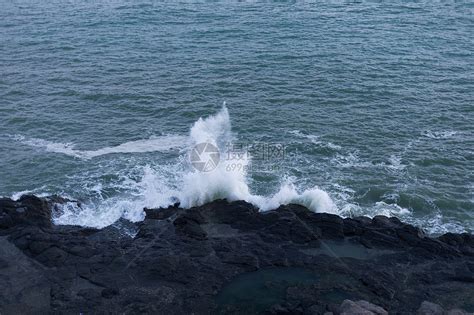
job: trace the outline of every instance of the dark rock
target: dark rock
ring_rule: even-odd
[[[442,315],[444,314],[444,310],[440,305],[426,301],[424,301],[418,310],[418,315]]]
[[[119,291],[117,289],[111,288],[106,288],[102,290],[101,295],[103,297],[107,299],[109,299],[119,294]]]
[[[335,238],[339,239],[344,238],[344,222],[342,218],[336,215],[331,214],[321,213],[314,217],[313,221],[318,227],[322,232],[323,237],[328,238]]]
[[[67,256],[67,253],[59,248],[55,246],[52,246],[47,249],[40,254],[35,257],[35,259],[43,264],[48,267],[59,266],[61,266],[64,262]]]
[[[24,195],[17,201],[4,198],[0,199],[0,229],[6,229],[20,224],[35,225],[47,226],[51,225],[51,217],[50,204],[47,200],[32,196]]]
[[[372,219],[364,217],[342,219],[332,214],[314,213],[299,205],[288,205],[263,213],[247,202],[218,200],[199,207],[184,210],[176,205],[163,209],[145,209],[146,217],[142,223],[132,223],[122,219],[102,230],[70,226],[56,226],[51,223],[50,209],[55,203],[72,202],[59,197],[45,198],[25,196],[16,201],[0,198],[0,313],[115,313],[134,314],[138,313],[201,314],[219,313],[242,314],[309,314],[340,313],[384,314],[385,310],[395,314],[413,314],[438,309],[427,302],[420,307],[420,301],[434,301],[453,315],[474,311],[474,237],[470,234],[446,234],[437,238],[429,237],[420,230],[393,218],[378,216]]]
[[[184,215],[180,217],[173,221],[176,228],[176,230],[184,235],[200,240],[206,239],[207,234],[202,228],[199,222],[199,218],[197,219],[193,216],[188,216]]]
[[[446,312],[445,311],[446,315],[472,315],[473,313],[471,312],[469,313],[459,309],[453,309],[451,310],[450,310]]]
[[[155,209],[150,209],[146,208],[144,209],[146,217],[146,219],[153,220],[164,220],[177,215],[180,210],[179,208],[172,206],[171,206],[167,208]]]

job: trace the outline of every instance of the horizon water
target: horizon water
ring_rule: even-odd
[[[143,208],[166,206],[179,200],[185,208],[222,198],[248,201],[265,211],[289,203],[300,203],[313,211],[334,213],[345,217],[389,215],[425,229],[430,234],[474,231],[474,79],[473,4],[466,1],[437,3],[319,2],[161,2],[116,0],[59,2],[1,1],[0,23],[0,196],[18,198],[23,194],[58,195],[77,200],[55,210],[54,223],[101,227],[109,225],[122,217],[136,222],[144,218]],[[209,142],[219,148],[220,160],[214,170],[200,173],[189,162],[189,152],[197,143]],[[284,149],[277,156],[260,158],[256,149],[260,144]],[[237,159],[227,159],[230,147],[243,150]]]

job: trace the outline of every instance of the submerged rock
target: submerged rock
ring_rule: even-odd
[[[164,209],[146,209],[146,220],[137,224],[122,220],[102,230],[71,226],[56,226],[51,223],[51,207],[53,202],[64,202],[60,198],[44,199],[25,195],[17,201],[0,198],[0,313],[80,313],[257,314],[383,314],[427,314],[438,309],[427,301],[436,302],[442,312],[474,312],[474,236],[469,234],[446,234],[437,238],[428,237],[419,229],[401,222],[397,219],[378,216],[372,219],[363,217],[343,219],[335,215],[314,213],[301,206],[289,205],[263,213],[244,201],[230,202],[221,199],[199,207],[184,210],[177,205]]]

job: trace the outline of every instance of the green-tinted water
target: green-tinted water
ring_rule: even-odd
[[[212,191],[212,183],[219,182],[219,197],[247,196],[240,177],[224,185],[216,178],[188,187],[184,179],[190,170],[185,155],[190,142],[189,129],[198,119],[219,112],[223,100],[227,102],[235,143],[276,143],[284,145],[286,154],[275,159],[254,160],[245,180],[252,195],[271,196],[280,190],[283,182],[291,182],[299,193],[316,186],[329,194],[337,212],[343,215],[378,214],[396,215],[434,232],[473,230],[474,224],[474,80],[473,2],[353,2],[336,1],[314,2],[170,2],[112,0],[108,1],[1,1],[0,24],[0,195],[9,196],[24,191],[40,194],[61,194],[82,200],[85,207],[66,209],[59,223],[74,223],[99,226],[109,224],[121,216],[139,220],[141,207],[165,204],[175,195],[206,199],[204,191]],[[317,211],[327,209],[328,204],[319,192],[297,197],[285,190],[275,202],[293,200],[314,201]]]

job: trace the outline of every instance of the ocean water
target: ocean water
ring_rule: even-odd
[[[470,1],[198,1],[10,1],[0,0],[0,195],[15,198],[26,192],[44,196],[56,194],[78,200],[56,210],[55,223],[103,227],[122,217],[135,221],[143,219],[143,207],[164,206],[177,201],[188,208],[217,198],[244,199],[266,210],[291,202],[303,204],[315,211],[336,213],[345,216],[391,214],[433,233],[474,231],[474,3]],[[205,142],[219,148],[219,161],[209,172],[199,172],[188,159],[194,145]]]

